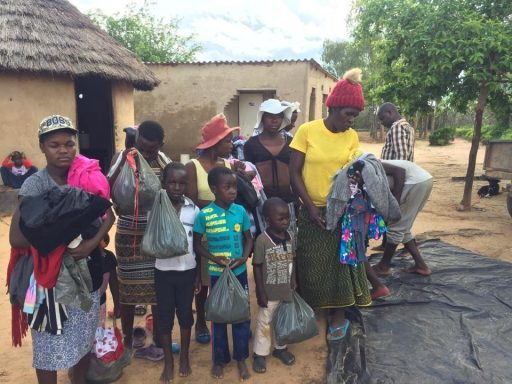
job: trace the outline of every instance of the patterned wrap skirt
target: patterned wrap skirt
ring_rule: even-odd
[[[98,323],[99,313],[100,294],[99,290],[91,293],[93,303],[89,311],[86,312],[80,309],[78,301],[66,306],[68,319],[64,321],[62,334],[58,335],[53,335],[47,332],[41,332],[31,329],[33,354],[33,367],[42,370],[54,371],[64,369],[68,369],[76,365],[86,354],[90,353],[92,348]]]
[[[133,217],[129,216],[118,216],[115,240],[116,255],[118,263],[118,275],[120,303],[130,305],[156,305],[156,298],[154,284],[154,280],[155,258],[142,255],[140,249],[142,239],[147,223],[147,215],[139,215],[136,225],[133,222]]]
[[[339,255],[341,235],[341,227],[334,231],[323,230],[308,218],[307,210],[301,206],[298,216],[297,261],[299,286],[302,297],[314,308],[339,308],[353,306],[368,306],[372,303],[363,262],[353,266],[340,263]],[[325,214],[325,209],[320,208],[321,214]]]

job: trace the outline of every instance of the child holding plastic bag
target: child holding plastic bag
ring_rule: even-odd
[[[253,369],[256,373],[266,373],[266,361],[265,357],[269,355],[272,341],[272,335],[270,327],[275,311],[282,301],[292,301],[292,292],[296,288],[295,261],[295,253],[293,235],[288,229],[290,222],[290,213],[287,202],[275,196],[265,201],[262,212],[267,226],[265,231],[256,238],[253,260],[253,268],[258,306],[258,311],[253,349],[254,354]],[[292,365],[295,361],[295,356],[287,350],[286,345],[279,345],[275,344],[272,356],[278,358],[284,365]]]
[[[197,292],[200,286],[199,274],[197,274],[197,260],[193,250],[192,233],[192,227],[199,210],[197,206],[188,198],[183,195],[187,185],[187,176],[184,164],[175,162],[166,165],[163,171],[163,185],[172,204],[178,215],[187,235],[189,245],[187,254],[170,258],[155,258],[155,285],[159,334],[159,342],[164,352],[164,366],[160,380],[165,383],[172,381],[174,376],[174,363],[171,351],[172,337],[172,331],[175,313],[178,319],[180,330],[180,338],[181,344],[179,366],[179,377],[185,377],[191,375],[191,369],[189,361],[189,347],[193,322],[192,303],[195,291]]]
[[[237,181],[234,173],[229,168],[219,167],[212,169],[208,175],[208,183],[210,188],[215,196],[215,200],[200,211],[194,225],[194,251],[208,262],[208,272],[210,280],[210,289],[214,287],[225,267],[231,268],[237,279],[248,294],[248,283],[246,262],[252,250],[253,240],[250,231],[250,220],[244,208],[240,205],[234,203],[237,193]],[[241,381],[247,380],[250,376],[245,361],[249,356],[250,321],[245,321],[240,323],[232,324],[233,344],[233,359],[237,361]],[[214,378],[219,379],[223,377],[224,367],[231,359],[228,342],[227,331],[227,324],[213,322],[213,365],[211,373]],[[208,250],[201,243],[202,235],[206,235]]]

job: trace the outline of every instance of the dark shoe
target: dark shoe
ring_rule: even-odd
[[[253,371],[257,373],[265,373],[266,371],[266,360],[264,356],[261,356],[254,354],[254,357],[252,367]]]
[[[201,344],[206,344],[210,343],[211,336],[209,331],[208,328],[203,328],[205,329],[196,330],[196,341]]]
[[[134,312],[135,315],[140,316],[144,316],[147,312],[147,310],[146,305],[135,305]]]
[[[151,346],[144,348],[139,349],[135,352],[134,357],[137,358],[146,359],[152,361],[159,361],[163,359],[164,357],[164,353],[162,349],[151,345]]]
[[[285,348],[283,349],[276,349],[272,352],[272,356],[277,358],[284,364],[290,366],[288,365],[293,365],[295,362],[295,356]]]
[[[147,334],[145,329],[141,327],[134,327],[133,332],[133,338],[132,345],[134,349],[138,349],[144,347],[146,342]]]

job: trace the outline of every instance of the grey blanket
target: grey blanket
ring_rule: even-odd
[[[367,153],[356,159],[364,162],[364,166],[362,170],[362,175],[364,182],[366,191],[372,204],[376,210],[384,219],[386,223],[397,222],[401,217],[399,204],[391,193],[385,171],[381,163],[373,154]],[[348,166],[335,173],[330,193],[327,198],[326,221],[327,230],[335,230],[344,210],[346,203],[351,198],[350,181],[347,175]]]

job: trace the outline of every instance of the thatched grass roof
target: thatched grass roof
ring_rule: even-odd
[[[131,52],[118,43],[106,33],[97,27],[84,15],[66,0],[0,0],[0,72],[19,72],[42,73],[75,77],[88,76],[98,76],[106,79],[130,82],[136,88],[142,90],[152,90],[159,82],[155,75]]]

